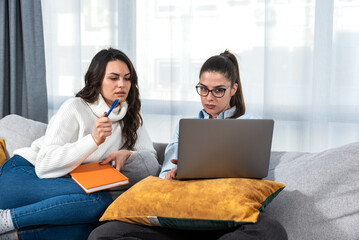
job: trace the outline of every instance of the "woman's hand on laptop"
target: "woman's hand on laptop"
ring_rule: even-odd
[[[164,179],[169,179],[167,180],[171,179],[174,179],[176,176],[177,168],[172,168],[171,170],[167,172]],[[172,159],[171,161],[173,164],[177,164],[177,160],[176,159]]]

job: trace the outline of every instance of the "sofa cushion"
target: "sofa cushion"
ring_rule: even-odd
[[[285,185],[271,181],[254,179],[235,178],[194,180],[185,181],[173,180],[166,180],[156,177],[150,176],[135,185],[116,199],[106,210],[100,221],[115,220],[151,226],[159,226],[186,229],[219,229],[233,227],[245,223],[255,223],[260,213],[277,195],[284,187]]]
[[[46,130],[47,125],[43,123],[25,118],[18,115],[13,114],[6,116],[0,120],[0,138],[5,139],[6,149],[6,154],[8,158],[13,156],[13,151],[20,148],[25,147],[29,147],[34,140],[44,135]]]
[[[359,143],[354,143],[343,146],[316,153],[272,152],[270,170],[267,179],[286,183],[286,188],[269,207],[265,211],[282,223],[288,233],[289,239],[357,239],[359,235],[359,206],[358,202],[359,196]]]

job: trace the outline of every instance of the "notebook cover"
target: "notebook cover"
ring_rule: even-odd
[[[93,163],[85,164],[81,165],[71,172],[70,174],[75,182],[76,182],[88,193],[90,193],[118,186],[127,184],[129,183],[128,178],[113,167],[109,164],[99,164],[99,162],[95,162]]]

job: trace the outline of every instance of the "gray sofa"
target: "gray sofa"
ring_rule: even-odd
[[[296,240],[301,239],[305,240],[316,239],[336,239],[344,240],[359,239],[359,142],[316,153],[290,152],[271,152],[270,170],[267,179],[286,184],[286,188],[273,201],[265,210],[281,222],[286,229],[290,239]],[[0,119],[0,138],[4,138],[7,151],[7,157],[11,157],[15,149],[30,145],[33,140],[43,135],[46,129],[46,124],[34,121],[15,115],[10,115]],[[166,144],[162,143],[155,143],[154,146],[158,153],[159,162],[162,163]]]

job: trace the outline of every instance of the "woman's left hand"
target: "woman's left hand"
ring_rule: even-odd
[[[106,164],[112,161],[116,162],[115,163],[115,168],[119,171],[120,171],[129,157],[131,156],[132,152],[131,152],[127,150],[121,150],[114,152],[109,155],[105,160],[100,163],[102,164]]]

